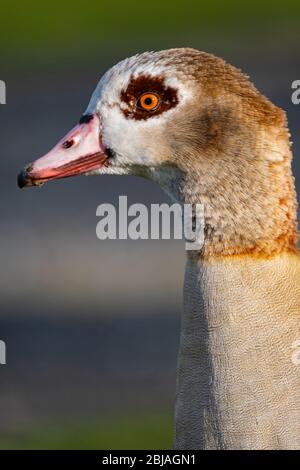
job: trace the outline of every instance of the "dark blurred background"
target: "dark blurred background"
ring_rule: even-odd
[[[25,164],[43,154],[78,121],[98,80],[105,70],[121,59],[139,52],[174,47],[190,46],[221,56],[246,72],[264,94],[287,111],[294,145],[294,171],[299,176],[299,137],[300,107],[291,103],[291,82],[300,78],[299,1],[165,1],[153,0],[149,3],[136,1],[62,1],[40,2],[30,0],[1,2],[0,53],[0,78],[7,84],[7,105],[0,105],[1,230],[0,235],[1,275],[0,292],[0,338],[7,343],[7,365],[0,367],[0,448],[170,448],[172,444],[172,419],[175,389],[176,363],[180,324],[181,296],[185,255],[183,243],[169,241],[99,241],[96,237],[96,207],[102,202],[117,203],[119,195],[128,195],[129,203],[138,202],[147,204],[167,201],[167,196],[153,183],[131,177],[80,177],[50,183],[41,189],[19,191],[16,187],[16,175]]]

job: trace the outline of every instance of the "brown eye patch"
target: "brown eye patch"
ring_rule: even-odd
[[[177,90],[172,87],[166,86],[162,77],[152,77],[148,75],[143,75],[136,78],[132,77],[126,89],[121,92],[121,100],[127,105],[127,109],[121,109],[126,117],[138,120],[144,120],[162,113],[174,107],[178,104],[178,97]]]

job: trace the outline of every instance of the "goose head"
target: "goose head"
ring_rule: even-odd
[[[208,254],[237,254],[254,251],[261,252],[279,250],[296,244],[296,208],[294,186],[291,171],[291,153],[285,113],[264,97],[239,70],[213,55],[187,48],[140,54],[124,60],[113,67],[101,78],[78,125],[67,134],[49,153],[30,164],[19,174],[18,183],[20,187],[40,185],[50,180],[82,174],[109,174],[142,176],[158,182],[174,200],[191,203],[200,202],[205,205],[205,219],[206,249]]]
[[[80,118],[79,124],[66,135],[51,151],[28,166],[19,174],[19,187],[39,185],[50,180],[81,174],[131,174],[149,177],[161,168],[180,168],[181,162],[176,160],[176,156],[188,153],[185,136],[191,123],[186,122],[197,119],[197,112],[195,108],[199,103],[201,96],[198,83],[193,73],[193,61],[200,54],[196,51],[184,49],[141,54],[124,60],[113,67],[101,78],[92,96],[87,108]]]

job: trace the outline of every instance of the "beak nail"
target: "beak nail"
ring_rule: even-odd
[[[21,171],[18,175],[17,180],[17,184],[20,189],[21,189],[27,186],[31,186],[32,184],[31,177],[30,179],[29,173],[32,168],[32,165],[29,165]]]

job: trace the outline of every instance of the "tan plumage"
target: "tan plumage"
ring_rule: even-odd
[[[293,362],[293,346],[300,336],[299,314],[300,310],[300,261],[298,255],[285,253],[264,259],[251,256],[231,257],[205,262],[188,262],[186,271],[183,320],[179,360],[176,413],[176,447],[180,449],[298,449],[300,445],[300,364]]]
[[[97,128],[101,135],[91,139],[92,150],[101,141],[101,164],[96,162],[95,153],[86,168],[98,174],[132,174],[152,179],[160,184],[172,198],[182,203],[203,203],[205,212],[203,249],[188,253],[184,293],[184,305],[177,385],[175,447],[181,449],[300,449],[300,364],[293,359],[293,349],[300,341],[300,259],[297,250],[297,204],[291,165],[292,157],[285,113],[263,97],[240,71],[214,56],[191,49],[172,49],[167,51],[141,54],[125,60],[108,71],[99,83],[78,129],[68,135],[64,142],[21,174],[19,181],[20,186],[36,184],[57,177],[84,172],[84,158],[74,143],[78,136],[92,135]],[[151,114],[139,106],[140,93],[155,93],[159,104]]]

